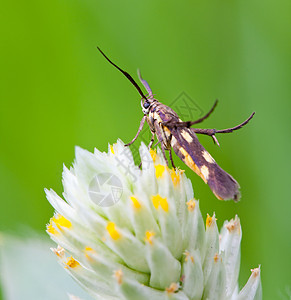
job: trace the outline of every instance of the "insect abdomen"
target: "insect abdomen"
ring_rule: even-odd
[[[171,142],[174,151],[181,160],[207,183],[212,191],[218,199],[223,200],[233,199],[234,201],[238,201],[240,197],[239,185],[235,179],[221,168],[199,142],[194,132],[187,128],[181,129],[178,128],[171,130],[173,136]]]

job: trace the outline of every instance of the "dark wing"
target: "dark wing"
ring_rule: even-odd
[[[184,163],[200,176],[208,185],[218,199],[224,200],[232,199],[237,202],[240,198],[239,185],[235,179],[221,168],[220,167],[200,143],[195,133],[191,128],[171,127],[170,130],[172,135],[171,144],[174,151]]]

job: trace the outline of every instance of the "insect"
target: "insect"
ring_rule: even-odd
[[[176,112],[169,107],[159,102],[154,96],[147,82],[141,76],[138,70],[138,75],[141,82],[147,91],[147,95],[145,95],[139,86],[135,81],[130,74],[123,70],[110,60],[102,51],[99,47],[97,47],[106,60],[126,76],[135,87],[141,96],[141,105],[143,114],[137,133],[131,142],[124,146],[129,146],[136,140],[144,126],[145,120],[149,125],[152,135],[148,148],[152,146],[156,135],[159,144],[160,143],[163,155],[167,163],[166,151],[169,151],[169,156],[173,168],[175,168],[172,156],[171,148],[173,149],[177,156],[191,169],[202,178],[204,182],[208,185],[216,197],[221,200],[227,200],[232,199],[237,202],[240,198],[239,185],[237,181],[229,174],[220,167],[200,143],[196,134],[204,134],[212,137],[214,142],[219,145],[216,134],[221,133],[230,133],[241,128],[249,122],[253,117],[255,112],[252,113],[249,118],[242,123],[234,127],[222,130],[193,128],[191,126],[202,122],[212,113],[217,105],[218,101],[216,100],[213,106],[207,114],[195,121],[189,121],[185,122],[180,119]]]

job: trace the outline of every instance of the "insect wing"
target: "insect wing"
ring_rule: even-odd
[[[194,131],[190,128],[176,127],[172,127],[170,130],[172,135],[171,144],[174,151],[185,164],[189,167],[203,179],[205,183],[207,183],[212,191],[218,199],[223,200],[233,199],[234,201],[238,201],[240,197],[239,185],[235,179],[221,168],[220,167],[200,143]]]

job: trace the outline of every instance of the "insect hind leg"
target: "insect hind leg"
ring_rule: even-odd
[[[210,136],[213,138],[214,142],[218,144],[219,145],[217,138],[216,139],[215,134],[220,133],[230,133],[236,130],[238,130],[240,129],[248,123],[253,117],[255,113],[254,111],[250,116],[250,117],[240,124],[234,127],[229,128],[221,130],[211,129],[205,129],[195,128],[191,128],[192,131],[198,134],[202,134]]]

